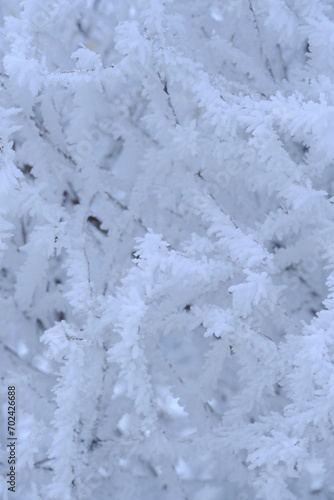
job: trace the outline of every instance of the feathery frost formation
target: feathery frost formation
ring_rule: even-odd
[[[334,466],[334,223],[334,8],[330,0],[122,0],[15,0],[0,4],[1,25],[0,112],[0,253],[2,388],[15,384],[18,392],[18,496],[27,500],[141,499],[170,500],[284,500],[334,497]],[[7,472],[7,450],[0,449],[4,478]],[[1,479],[0,492],[7,499],[7,484]]]

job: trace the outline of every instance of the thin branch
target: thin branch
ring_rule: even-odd
[[[48,466],[44,466],[42,465],[50,461],[55,460],[52,458],[45,458],[45,459],[35,462],[34,465],[35,468],[40,469],[51,471],[53,471],[53,468]]]
[[[36,367],[31,364],[32,363],[20,357],[18,353],[13,349],[5,344],[3,344],[3,348],[18,359],[22,364],[31,369],[39,373],[43,373],[43,375],[50,375],[47,373],[43,372]]]
[[[110,192],[105,191],[105,193],[112,202],[116,205],[122,210],[124,211],[128,211],[131,215],[134,221],[140,225],[145,231],[146,232],[148,232],[148,229],[144,224],[141,219],[134,216],[130,211],[127,205],[122,204],[122,203],[109,193]]]
[[[49,132],[42,124],[38,122],[36,117],[34,116],[29,116],[30,120],[32,120],[39,131],[39,136],[44,139],[51,145],[55,148],[58,153],[64,157],[64,158],[75,166],[77,165],[75,161],[73,160],[72,156],[66,153],[50,139]]]
[[[78,69],[72,70],[60,70],[51,74],[50,76],[61,73],[62,74],[69,74],[73,73],[78,74],[82,74],[92,72],[99,70],[103,70],[116,67],[113,65],[109,65],[101,68],[94,68],[83,70]]]
[[[85,246],[83,250],[84,253],[87,265],[88,277],[88,279],[90,294],[91,299],[93,296],[93,289],[91,283],[90,265],[86,250]]]
[[[266,68],[270,74],[271,78],[275,81],[274,75],[268,59],[264,55],[261,39],[260,29],[259,28],[256,17],[253,7],[252,2],[252,0],[249,0],[249,8],[252,14],[255,27],[258,34],[259,44],[259,48],[261,56],[264,59]]]
[[[167,95],[168,96],[167,101],[168,105],[170,108],[174,116],[176,125],[177,124],[179,124],[175,110],[172,104],[169,92],[167,85],[167,81],[165,80],[163,81],[161,77],[159,71],[157,74],[163,86],[163,90]]]

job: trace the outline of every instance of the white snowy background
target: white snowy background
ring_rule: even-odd
[[[1,406],[0,489],[1,499],[38,500],[247,500],[334,499],[334,6],[329,0],[2,0],[0,7],[0,308]],[[7,385],[17,386],[17,493],[7,491]]]

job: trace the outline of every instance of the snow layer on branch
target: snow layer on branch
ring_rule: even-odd
[[[117,2],[23,0],[0,4],[2,38],[0,65],[0,283],[2,375],[3,391],[13,376],[22,395],[22,433],[28,440],[22,451],[22,482],[18,481],[19,498],[80,500],[86,498],[138,498],[207,500],[253,498],[269,500],[318,497],[324,500],[333,494],[333,321],[334,273],[333,84],[334,10],[326,0],[278,0],[182,1],[141,0]],[[6,498],[6,485],[0,483],[1,494]]]

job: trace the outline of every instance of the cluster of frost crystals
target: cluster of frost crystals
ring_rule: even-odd
[[[28,500],[235,500],[334,499],[334,38],[334,5],[327,0],[13,0],[0,2],[0,334],[2,406],[1,419],[5,430],[8,411],[5,396],[8,385],[17,387],[18,497]],[[7,448],[0,444],[0,497],[7,500]]]

